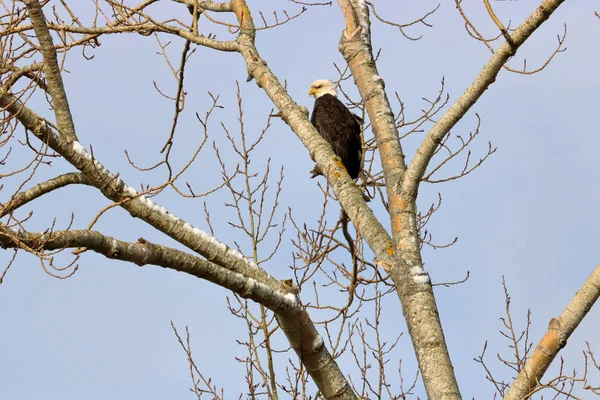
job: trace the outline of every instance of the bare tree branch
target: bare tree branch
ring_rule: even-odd
[[[218,12],[230,12],[234,9],[231,1],[225,2],[219,3],[221,2],[214,2],[211,0],[207,1],[195,0],[173,0],[176,2],[185,4],[189,7],[194,7],[195,4],[197,4],[199,8],[209,11]]]
[[[204,232],[175,216],[145,196],[139,194],[121,179],[111,173],[76,141],[70,142],[65,138],[53,131],[44,120],[11,95],[0,94],[0,105],[17,118],[23,125],[87,176],[92,184],[96,187],[108,198],[118,203],[133,216],[142,220],[169,236],[221,266],[263,282],[269,282],[274,285],[278,284],[275,279],[237,252]]]
[[[299,137],[310,152],[311,157],[315,160],[333,188],[337,198],[362,236],[380,259],[389,259],[393,253],[393,249],[390,237],[366,203],[360,190],[352,181],[343,167],[339,158],[333,152],[330,145],[320,136],[308,119],[302,108],[297,105],[282,86],[279,81],[260,56],[253,42],[252,30],[248,29],[247,33],[240,33],[236,41],[241,45],[239,50],[245,60],[250,77],[256,80],[258,85],[264,90],[281,112],[283,119]],[[244,3],[236,7],[247,7]],[[243,15],[240,10],[238,14]]]
[[[8,67],[14,72],[8,80],[5,83],[2,87],[7,92],[21,77],[26,76],[35,82],[45,90],[47,90],[47,86],[45,84],[37,75],[31,72],[37,71],[43,68],[43,63],[34,63],[25,66],[21,68],[17,68],[13,66]]]
[[[50,192],[72,184],[78,184],[91,185],[89,180],[83,173],[68,173],[39,184],[32,188],[19,193],[4,204],[0,204],[0,218],[12,212],[22,206]]]
[[[429,276],[424,270],[420,250],[420,240],[417,222],[416,200],[402,196],[401,187],[402,180],[405,174],[406,166],[395,119],[373,56],[370,37],[370,21],[367,3],[348,0],[339,0],[347,25],[340,42],[340,50],[349,65],[373,126],[373,131],[376,138],[382,163],[389,203],[389,211],[397,261],[391,264],[390,275],[396,286],[396,290],[403,306],[403,310],[419,366],[428,396],[432,399],[460,399],[460,393],[445,340]],[[353,7],[354,15],[347,14],[348,7]],[[348,23],[352,18],[356,18],[354,22]]]
[[[72,140],[77,140],[77,137],[68,101],[65,91],[56,52],[50,32],[46,23],[44,14],[41,6],[38,0],[24,0],[29,16],[38,39],[41,50],[44,60],[44,65],[43,69],[47,81],[48,91],[51,97],[57,124],[61,133],[67,136]]]
[[[486,0],[489,14],[506,39],[471,86],[436,124],[438,114],[445,106],[443,82],[437,99],[428,103],[415,120],[406,122],[404,104],[397,95],[401,110],[394,114],[377,68],[379,53],[373,54],[369,10],[381,21],[400,28],[420,23],[429,26],[425,16],[404,26],[378,15],[373,4],[362,0],[338,0],[346,23],[339,49],[349,66],[337,67],[340,85],[353,77],[362,99],[354,99],[341,90],[351,108],[365,119],[376,137],[367,139],[362,153],[366,163],[363,182],[354,183],[331,148],[309,121],[307,109],[298,105],[260,55],[254,39],[260,30],[280,25],[304,13],[284,13],[288,19],[268,24],[261,11],[257,11],[266,28],[256,27],[246,0],[227,1],[175,0],[175,8],[187,6],[192,14],[187,23],[159,13],[158,21],[151,16],[151,6],[158,0],[143,0],[136,6],[128,6],[122,1],[94,1],[94,21],[86,27],[63,0],[52,9],[55,19],[46,21],[42,9],[49,0],[25,0],[28,14],[13,1],[13,9],[4,5],[3,30],[0,34],[0,71],[5,84],[0,89],[0,108],[4,113],[0,147],[14,139],[20,126],[25,126],[25,142],[19,142],[36,156],[24,169],[22,165],[0,178],[30,172],[0,209],[9,222],[0,223],[0,245],[16,252],[0,277],[0,283],[18,253],[28,252],[37,257],[48,274],[63,279],[75,272],[80,253],[88,249],[112,258],[143,265],[158,265],[206,279],[236,293],[228,309],[247,324],[242,344],[249,352],[238,360],[246,367],[247,397],[277,397],[354,399],[367,396],[405,398],[416,384],[405,389],[400,368],[401,394],[394,393],[386,375],[387,356],[400,337],[391,345],[380,337],[379,324],[383,296],[395,292],[400,299],[428,399],[461,399],[445,339],[429,275],[425,272],[421,251],[426,244],[439,249],[425,227],[442,201],[421,213],[415,202],[421,181],[440,182],[462,177],[477,168],[495,149],[489,144],[488,153],[473,165],[469,146],[478,129],[453,150],[448,143],[450,131],[494,80],[508,59],[564,0],[543,0],[539,8],[516,30],[504,27]],[[224,182],[209,191],[186,183],[190,194],[178,188],[175,181],[191,166],[208,139],[208,118],[220,98],[208,92],[214,103],[204,119],[195,113],[205,133],[189,162],[176,173],[182,160],[171,156],[171,148],[181,142],[187,89],[184,83],[184,69],[195,45],[241,54],[247,67],[248,81],[254,80],[276,106],[280,116],[298,136],[328,181],[325,185],[318,184],[323,194],[323,207],[314,227],[291,220],[297,232],[291,269],[295,280],[279,281],[263,270],[278,250],[284,230],[274,215],[279,204],[283,170],[273,192],[265,196],[270,183],[271,161],[250,164],[250,155],[271,124],[271,118],[255,143],[250,144],[244,130],[242,102],[238,84],[238,114],[241,142],[222,124],[233,151],[240,157],[234,169],[219,154],[219,141],[212,142]],[[123,33],[154,35],[177,82],[176,95],[154,85],[161,95],[175,103],[174,117],[161,160],[144,169],[127,157],[136,172],[168,170],[168,181],[157,186],[142,184],[142,193],[127,185],[121,173],[111,173],[77,138],[62,80],[57,54],[98,44],[99,35]],[[97,188],[111,203],[98,212],[86,231],[56,230],[54,222],[44,233],[29,233],[29,218],[13,212],[36,198],[70,184],[85,184]],[[232,249],[214,237],[209,210],[204,204],[210,235],[169,212],[151,199],[169,187],[186,198],[198,198],[222,188],[231,190],[232,200],[224,206],[234,212],[229,224],[243,234],[242,242],[232,238]],[[122,242],[90,229],[106,211],[117,206],[200,255],[190,254],[139,239],[138,243]],[[80,172],[62,175],[25,190],[38,166],[49,164],[46,157],[62,157]],[[195,394],[225,398],[193,364],[190,343],[175,333],[188,356]],[[539,349],[558,352],[564,332],[577,326],[562,316],[553,322]],[[402,139],[413,132],[423,132],[424,124],[433,124],[407,170]],[[39,87],[55,110],[57,127],[28,108],[38,99],[29,100]],[[281,328],[299,359],[289,358],[284,374],[276,354],[290,350],[271,337]],[[437,172],[467,148],[463,171],[446,178],[438,178]],[[359,381],[346,377],[336,361],[345,351],[360,370]],[[365,203],[364,190],[370,198],[380,197],[383,210],[390,217],[391,235],[373,213],[376,205]],[[68,247],[77,247],[75,260],[63,268],[52,264],[53,256]],[[346,220],[331,224],[329,202],[336,208],[338,201],[356,229],[351,236]],[[185,40],[178,71],[168,56],[172,37]],[[203,36],[204,23],[212,24],[232,35],[228,41],[216,40],[213,33]],[[538,376],[528,375],[526,397],[542,387]],[[317,286],[340,291],[334,301],[325,303]],[[375,318],[358,321],[355,315],[370,304]],[[446,158],[426,175],[432,158],[447,151]],[[264,248],[272,229],[278,237],[273,250]],[[523,369],[527,353],[517,352],[517,373]],[[515,345],[520,341],[510,322],[506,326]],[[551,386],[559,393],[572,395],[560,382]],[[545,372],[542,357],[530,370]],[[26,62],[41,51],[44,63]],[[309,374],[319,389],[313,397]],[[41,142],[41,149],[29,142],[34,135]],[[31,42],[33,29],[40,45]],[[0,160],[4,166],[12,148]],[[63,19],[60,3],[68,15]]]
[[[428,133],[415,155],[404,178],[403,187],[404,196],[408,198],[416,197],[419,184],[435,151],[443,139],[454,125],[458,122],[475,103],[495,80],[502,67],[517,50],[550,16],[565,0],[544,0],[540,5],[511,35],[512,43],[505,42],[492,56],[474,81],[457,101],[432,128]]]
[[[139,194],[122,180],[111,173],[88,153],[78,141],[69,142],[61,136],[52,131],[46,122],[17,99],[12,96],[0,93],[0,105],[19,120],[23,125],[78,169],[88,176],[96,187],[108,198],[116,202],[133,216],[143,220],[155,228],[202,255],[215,264],[274,288],[282,287],[280,283],[255,264],[213,237],[175,216],[148,198]],[[322,392],[329,398],[334,397],[340,399],[356,399],[355,395],[324,344],[323,339],[318,333],[304,309],[300,309],[291,316],[277,316],[278,322],[294,349]],[[251,30],[241,29],[247,35]],[[341,171],[345,171],[344,167],[336,166]],[[239,15],[246,15],[239,10]],[[332,154],[331,148],[327,145],[328,149]],[[246,26],[242,20],[241,25]],[[345,177],[349,179],[346,172]]]
[[[558,318],[554,318],[550,321],[548,330],[539,343],[531,356],[523,367],[504,398],[506,400],[518,400],[526,398],[533,392],[544,374],[561,349],[566,345],[568,339],[598,299],[600,295],[600,266],[599,264]]]
[[[299,308],[294,295],[287,295],[280,284],[274,289],[263,282],[256,281],[241,274],[230,271],[215,264],[190,254],[164,246],[151,243],[142,238],[135,243],[121,241],[95,231],[87,230],[56,231],[51,233],[15,232],[0,222],[0,246],[4,248],[18,248],[24,245],[38,252],[46,250],[61,250],[65,248],[85,247],[109,258],[133,263],[139,266],[154,265],[183,272],[207,280],[232,291],[245,298],[251,299],[282,315],[283,319],[293,308]]]

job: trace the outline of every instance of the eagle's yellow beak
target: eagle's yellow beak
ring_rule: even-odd
[[[317,92],[315,88],[313,87],[311,87],[308,93],[309,96],[311,96],[315,94]]]

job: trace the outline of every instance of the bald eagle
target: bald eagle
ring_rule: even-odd
[[[362,151],[361,128],[363,120],[348,109],[338,98],[335,84],[328,80],[317,80],[310,86],[309,95],[316,97],[311,118],[311,122],[319,133],[331,146],[334,152],[341,160],[351,178],[356,180],[362,168]],[[312,176],[319,174],[316,166]]]

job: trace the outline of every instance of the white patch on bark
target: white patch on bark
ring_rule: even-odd
[[[154,211],[159,213],[168,219],[175,223],[182,222],[182,220],[173,214],[169,212],[163,207],[153,202],[151,199],[144,196],[139,196],[139,200],[146,204],[147,207]],[[187,228],[184,224],[183,228],[189,232],[193,232],[192,226],[190,224],[186,223],[188,226]]]
[[[246,284],[246,276],[245,278],[242,274],[235,272],[233,272],[234,279],[236,283],[245,284]]]
[[[410,270],[409,270],[414,282],[418,284],[425,284],[431,281],[428,273],[424,271],[423,267],[420,265],[416,265],[418,266],[411,266]],[[412,265],[409,260],[408,262],[407,260],[407,264]]]
[[[269,296],[272,291],[268,286],[255,280],[252,278],[247,278],[247,283],[248,293],[260,297]]]
[[[362,31],[361,34],[364,38],[363,43],[370,43],[370,29],[368,21],[368,9],[365,0],[355,0],[358,8],[358,17],[360,26]]]
[[[247,278],[246,281],[246,285],[249,291],[251,291],[254,287],[256,281],[252,278]]]
[[[132,197],[134,197],[136,194],[137,196],[137,191],[133,188],[127,185],[124,185],[123,189],[123,193]]]
[[[87,153],[79,141],[73,141],[72,146],[73,146],[73,150],[78,154],[82,156],[85,156],[86,152]]]
[[[195,227],[192,230],[193,234],[196,235],[200,236],[205,232],[203,232],[199,229]]]
[[[259,268],[256,264],[245,257],[240,253],[232,248],[228,248],[227,252],[229,255],[242,261],[247,265],[253,268]],[[219,243],[221,242],[216,241]],[[224,243],[223,246],[225,246]]]
[[[86,159],[87,160],[91,160],[92,158],[91,154],[87,152],[81,144],[81,143],[77,141],[73,141],[72,146],[74,151],[80,156]]]
[[[144,196],[139,197],[139,198],[142,202],[146,204],[147,207],[154,211],[158,211],[158,207],[157,206],[153,201],[148,198]]]
[[[313,343],[312,342],[312,347],[315,352],[319,351],[323,348],[324,344],[324,341],[321,335],[317,335]]]
[[[165,211],[170,219],[175,222],[177,222],[182,221],[182,220],[173,214],[172,214],[165,210]]]
[[[194,235],[194,236],[199,237],[202,241],[207,242],[221,251],[226,251],[230,256],[234,257],[239,260],[243,261],[243,263],[253,268],[259,268],[255,263],[251,261],[235,250],[227,247],[227,246],[212,236],[201,230],[188,224],[184,224],[183,228]]]
[[[289,293],[284,296],[284,297],[287,302],[292,306],[296,306],[297,304],[297,300],[296,295],[292,294],[294,293]]]
[[[423,274],[425,273],[424,269],[422,267],[418,266],[410,268],[410,272],[412,275]]]
[[[418,284],[422,285],[430,282],[430,278],[428,274],[426,273],[423,275],[417,275],[413,276],[413,281]]]

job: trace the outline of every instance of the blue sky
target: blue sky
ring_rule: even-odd
[[[438,242],[460,241],[448,250],[424,250],[425,266],[435,283],[462,279],[468,270],[472,276],[465,285],[436,289],[437,302],[463,397],[490,398],[494,390],[474,360],[489,339],[489,359],[494,360],[496,352],[510,353],[498,332],[504,304],[501,280],[504,275],[510,290],[515,321],[522,326],[528,307],[533,311],[532,340],[539,340],[550,318],[558,316],[598,262],[597,251],[600,226],[600,197],[597,123],[600,20],[593,15],[592,2],[567,2],[537,31],[510,64],[518,68],[524,55],[532,68],[540,64],[553,50],[564,23],[568,25],[567,51],[558,55],[544,71],[530,77],[501,71],[498,78],[452,133],[465,135],[476,128],[475,112],[482,117],[481,133],[472,148],[475,157],[484,153],[490,140],[499,150],[478,170],[464,179],[441,185],[423,185],[420,195],[425,208],[442,193],[444,204],[428,227]],[[244,352],[234,341],[243,338],[245,326],[228,314],[226,298],[232,294],[209,283],[158,267],[139,267],[87,253],[81,258],[79,271],[69,280],[57,280],[44,273],[35,257],[21,256],[0,285],[0,312],[4,322],[0,334],[0,398],[12,399],[139,398],[190,397],[188,364],[169,326],[172,320],[180,330],[189,325],[197,363],[231,399],[246,391],[242,368],[234,359]],[[90,52],[96,57],[88,62],[75,51],[67,58],[65,83],[80,140],[104,165],[134,187],[162,182],[165,173],[143,174],[129,167],[123,150],[144,166],[157,162],[172,121],[173,104],[156,93],[154,84],[172,95],[176,85],[152,37],[121,35],[101,38],[102,46]],[[408,30],[424,39],[414,42],[404,39],[396,29],[373,21],[374,49],[383,48],[378,66],[390,98],[396,90],[407,105],[407,117],[415,117],[425,105],[422,97],[434,98],[443,76],[451,103],[459,97],[490,57],[487,48],[468,37],[453,2],[445,2],[429,20],[435,27]],[[247,83],[242,57],[199,47],[187,67],[187,101],[178,136],[177,158],[186,159],[203,135],[194,113],[203,114],[211,103],[207,91],[220,95],[223,108],[216,111],[209,129],[210,140],[223,144],[222,122],[236,132],[236,79],[243,90],[246,130],[255,136],[263,127],[272,106],[265,94],[253,83]],[[313,107],[307,92],[313,79],[337,77],[333,63],[344,65],[337,48],[343,22],[337,6],[310,8],[302,17],[276,29],[258,32],[257,44],[261,54],[298,103]],[[260,170],[269,156],[276,171],[283,165],[285,177],[280,217],[290,206],[298,220],[314,223],[322,206],[320,192],[308,172],[313,166],[302,144],[283,122],[275,120],[256,156],[255,167]],[[30,204],[21,215],[35,210],[30,229],[44,229],[56,218],[58,227],[66,227],[73,212],[76,228],[84,228],[107,201],[92,189],[69,187]],[[176,246],[172,240],[114,208],[95,226],[100,231],[131,242],[142,236],[153,242]],[[598,351],[595,333],[600,327],[598,309],[593,309],[563,350],[567,368],[580,367],[586,339]],[[226,223],[234,218],[223,203],[230,199],[225,191],[206,199],[219,240],[248,246]],[[166,192],[154,199],[168,210],[205,230],[202,200],[187,200]],[[199,192],[219,184],[215,156],[207,149],[186,177]],[[411,21],[436,5],[433,1],[376,4],[380,13],[393,21]],[[531,1],[498,1],[492,3],[500,19],[520,23],[537,5]],[[289,278],[291,229],[281,250],[264,268],[279,279]],[[384,331],[391,337],[405,328],[397,299],[391,297],[386,302]],[[485,35],[496,34],[482,4],[464,4],[465,10]],[[407,335],[391,358],[394,366],[401,357],[409,376],[416,366]],[[291,2],[248,1],[252,11],[298,10]],[[73,169],[58,159],[35,176],[39,181]],[[155,12],[187,16],[183,6],[158,4]],[[178,62],[182,42],[168,37],[172,59]],[[415,136],[403,145],[409,160],[420,139]],[[46,116],[49,108],[38,98],[29,105]],[[91,6],[78,2],[84,16],[90,17]],[[0,258],[4,266],[12,254],[2,251]],[[227,31],[220,29],[219,39],[229,39]],[[349,83],[345,86],[356,99],[356,92]],[[231,151],[223,154],[233,163]],[[378,214],[386,227],[387,216]]]

